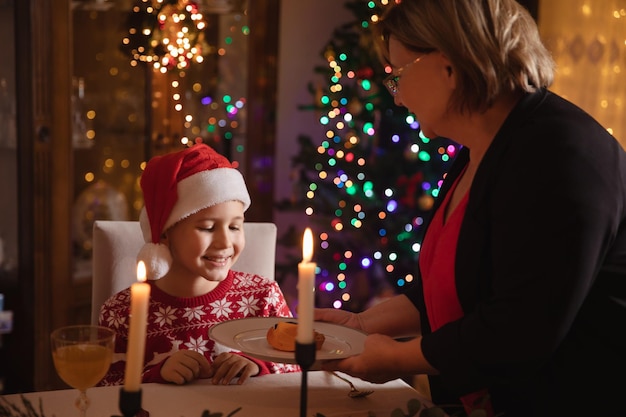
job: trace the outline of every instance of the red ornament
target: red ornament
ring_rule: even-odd
[[[372,78],[374,74],[374,70],[370,67],[366,67],[364,68],[358,69],[356,72],[356,78],[361,80],[364,79],[370,79]]]

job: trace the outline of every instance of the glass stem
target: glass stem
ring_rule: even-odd
[[[80,390],[80,394],[78,398],[76,399],[75,406],[78,408],[80,417],[86,417],[86,411],[90,404],[90,399],[88,398],[85,390]]]

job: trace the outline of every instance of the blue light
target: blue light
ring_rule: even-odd
[[[391,200],[387,203],[387,207],[386,208],[389,213],[393,212],[397,209],[398,205],[396,201],[395,200]]]

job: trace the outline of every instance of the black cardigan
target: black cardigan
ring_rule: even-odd
[[[543,90],[524,97],[507,118],[483,158],[474,178],[458,241],[455,270],[457,292],[465,316],[430,333],[420,285],[409,296],[422,314],[423,337],[422,348],[426,359],[441,372],[431,380],[433,399],[437,402],[487,387],[496,410],[508,416],[582,416],[586,412],[594,416],[626,416],[626,154],[617,141],[602,127],[579,108],[550,92]],[[439,204],[468,160],[468,149],[461,149],[442,187]]]

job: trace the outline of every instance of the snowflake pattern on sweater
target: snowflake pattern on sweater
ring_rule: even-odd
[[[156,382],[165,383],[160,374],[161,367],[167,358],[176,351],[186,349],[202,353],[211,363],[216,356],[225,351],[233,351],[216,343],[208,337],[210,327],[218,323],[230,320],[251,317],[293,317],[282,292],[277,283],[260,276],[231,270],[226,279],[210,292],[202,296],[187,298],[174,297],[162,291],[151,281],[151,291],[149,303],[145,353],[142,382]],[[99,324],[113,329],[116,334],[114,355],[110,369],[99,385],[121,385],[124,381],[124,376],[129,329],[130,287],[110,297],[100,309]],[[259,374],[297,372],[301,369],[296,365],[267,362],[245,356],[259,365],[260,370]]]

